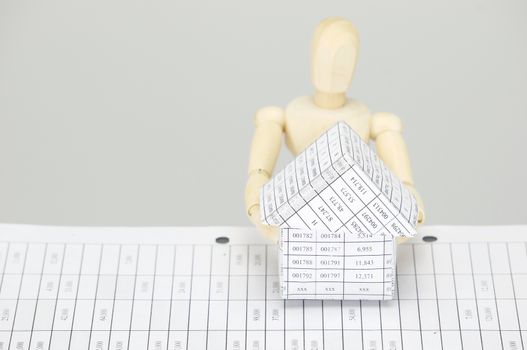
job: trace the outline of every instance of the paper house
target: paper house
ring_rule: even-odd
[[[263,186],[260,197],[261,216],[264,223],[280,227],[281,267],[281,285],[283,298],[295,299],[392,299],[394,289],[396,250],[395,236],[414,236],[418,211],[415,199],[402,183],[384,164],[372,149],[345,122],[339,122],[327,131]]]

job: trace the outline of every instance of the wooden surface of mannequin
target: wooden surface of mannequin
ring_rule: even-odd
[[[256,128],[251,147],[248,173],[249,177],[245,193],[246,210],[250,219],[263,233],[275,240],[279,229],[262,224],[260,220],[259,189],[271,178],[281,147],[281,141],[284,134],[287,147],[295,156],[302,151],[325,131],[339,121],[345,121],[366,141],[375,140],[377,153],[384,162],[403,182],[415,196],[419,206],[418,224],[424,222],[424,213],[422,200],[414,187],[408,152],[402,134],[402,123],[398,117],[390,113],[371,113],[365,105],[353,99],[347,99],[346,94],[354,72],[359,49],[359,41],[357,32],[351,22],[345,19],[333,17],[324,20],[317,26],[313,38],[311,54],[312,64],[312,80],[315,90],[314,97],[305,96],[297,98],[288,104],[285,110],[279,107],[264,107],[257,112],[254,120]]]

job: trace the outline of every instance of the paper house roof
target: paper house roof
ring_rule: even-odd
[[[340,122],[329,129],[262,187],[260,198],[261,217],[264,223],[282,228],[294,228],[335,232],[344,229],[358,231],[354,228],[349,226],[352,218],[357,218],[369,233],[389,234],[393,236],[415,236],[418,210],[415,198],[397,177],[385,165],[373,150],[344,122]]]

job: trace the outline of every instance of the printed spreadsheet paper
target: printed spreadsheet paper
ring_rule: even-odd
[[[262,187],[260,195],[260,209],[263,223],[280,227],[282,277],[282,296],[287,299],[382,300],[393,298],[395,260],[391,257],[396,253],[394,236],[415,236],[418,211],[416,200],[405,185],[389,170],[373,149],[345,122],[338,122],[326,131]]]
[[[0,225],[0,349],[270,349],[525,349],[527,337],[527,227],[427,227],[408,242],[398,247],[397,280],[394,299],[388,301],[322,300],[285,300],[281,298],[277,260],[277,246],[266,241],[252,228],[88,228]],[[423,235],[438,237],[435,243],[423,242]],[[215,239],[220,236],[229,238],[229,244],[218,244]]]

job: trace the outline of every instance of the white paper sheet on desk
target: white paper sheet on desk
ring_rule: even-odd
[[[396,299],[388,301],[349,301],[285,300],[281,299],[277,261],[277,246],[266,241],[251,228],[88,228],[0,225],[0,348],[5,349],[232,349],[447,349],[523,349],[527,338],[527,227],[429,227],[398,249]],[[436,236],[435,243],[422,242],[423,235]],[[230,243],[216,243],[217,237],[229,237]]]

